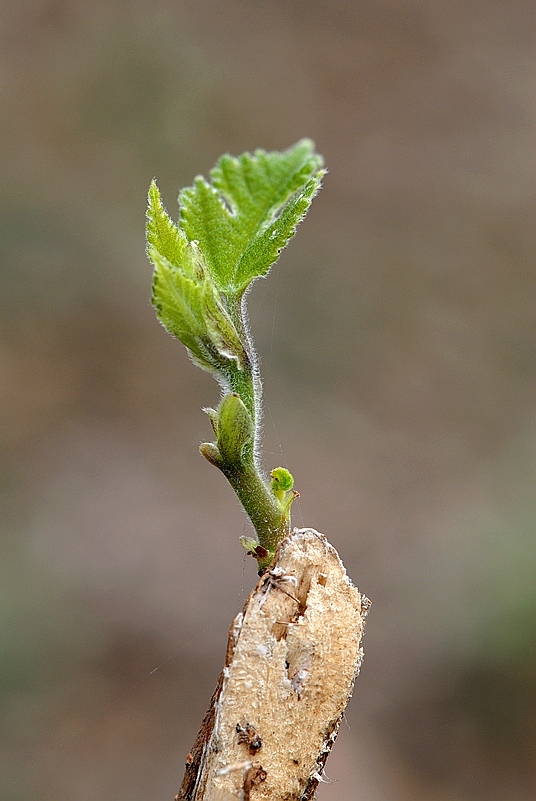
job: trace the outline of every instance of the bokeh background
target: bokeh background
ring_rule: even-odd
[[[365,642],[365,663],[318,797],[340,801],[527,801],[536,795],[536,359],[534,6],[530,0],[364,0],[47,0],[1,2],[1,337],[0,750],[1,801],[142,801],[172,798],[222,663],[228,627],[255,580],[255,566],[237,543],[248,524],[222,476],[197,454],[197,445],[211,434],[202,406],[217,403],[217,387],[158,326],[149,302],[150,270],[144,254],[145,196],[154,175],[174,216],[178,189],[208,171],[222,152],[285,148],[304,136],[314,137],[330,171],[307,219],[267,281],[258,282],[250,297],[250,318],[264,368],[266,466],[289,465],[302,495],[293,522],[322,530],[338,548],[354,581],[373,601]]]

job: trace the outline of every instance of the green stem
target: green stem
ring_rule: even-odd
[[[246,351],[248,359],[246,364],[241,367],[234,365],[227,370],[227,377],[230,391],[238,396],[246,408],[253,423],[253,435],[245,445],[238,460],[226,458],[225,449],[215,450],[208,444],[201,446],[202,453],[220,469],[229,481],[251,521],[258,537],[259,543],[269,554],[265,557],[257,557],[260,569],[267,567],[272,561],[279,542],[287,534],[289,526],[289,515],[273,492],[267,478],[263,478],[259,455],[260,433],[260,416],[261,384],[257,366],[257,356],[247,326],[243,300],[240,296],[234,295],[226,298],[227,310]],[[233,425],[232,421],[220,419],[218,425]],[[232,442],[232,433],[230,437],[226,443]]]
[[[268,565],[272,560],[280,540],[288,533],[288,521],[282,513],[280,506],[253,464],[246,464],[242,463],[234,465],[221,464],[220,468],[228,480],[249,516],[258,536],[260,545],[269,552]],[[259,566],[265,566],[259,562]]]
[[[248,362],[243,369],[235,366],[229,375],[230,389],[238,394],[251,415],[254,425],[254,439],[252,447],[252,453],[257,464],[260,444],[260,428],[259,411],[261,404],[262,386],[258,371],[258,358],[251,338],[246,320],[246,315],[244,297],[239,295],[227,296],[227,309],[248,356]]]

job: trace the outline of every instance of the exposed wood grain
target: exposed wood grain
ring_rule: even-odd
[[[370,603],[352,584],[337,553],[324,536],[311,529],[295,530],[281,542],[274,566],[262,576],[230,630],[226,663],[194,746],[188,757],[185,778],[175,801],[311,801],[320,780],[363,658],[361,643],[365,619]]]

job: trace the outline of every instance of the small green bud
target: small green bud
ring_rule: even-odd
[[[217,425],[218,437],[217,441],[218,449],[222,459],[229,464],[241,463],[244,447],[254,439],[254,425],[250,414],[239,396],[235,392],[225,396],[220,405],[218,411]]]
[[[254,537],[240,536],[239,540],[243,548],[249,553],[254,553],[259,543]]]
[[[221,455],[217,447],[214,443],[202,443],[199,447],[200,453],[212,464],[220,468],[222,460]]]
[[[278,467],[271,471],[270,475],[272,479],[271,484],[271,489],[279,504],[284,519],[290,520],[290,508],[295,498],[300,494],[292,489],[294,484],[293,476],[286,468]]]
[[[281,500],[283,499],[284,493],[292,489],[294,482],[293,477],[289,471],[285,468],[279,467],[272,470],[270,474],[272,479],[271,488],[275,495]]]
[[[264,560],[271,554],[268,550],[262,546],[260,544],[257,540],[251,537],[243,536],[240,538],[240,542],[247,552],[259,560]]]

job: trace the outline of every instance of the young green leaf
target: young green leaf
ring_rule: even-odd
[[[148,254],[154,266],[152,301],[160,321],[168,331],[185,345],[194,359],[203,369],[223,375],[228,372],[233,361],[240,366],[248,360],[243,345],[229,316],[220,301],[216,290],[208,276],[198,279],[190,277],[196,270],[195,254],[192,253],[192,246],[188,245],[183,254],[182,263],[185,269],[175,266],[152,246],[148,247]]]
[[[160,193],[155,181],[153,180],[150,186],[148,196],[147,223],[146,227],[148,251],[153,248],[173,265],[185,267],[184,263],[188,242],[186,235],[171,220],[163,204]]]
[[[198,176],[193,186],[185,189],[179,194],[180,212],[180,225],[189,240],[197,241],[205,257],[208,269],[216,285],[226,297],[240,297],[255,278],[265,275],[295,232],[297,226],[305,215],[324,175],[322,157],[314,153],[313,143],[305,138],[285,152],[267,152],[260,150],[234,158],[228,155],[223,156],[211,172],[212,184]]]

